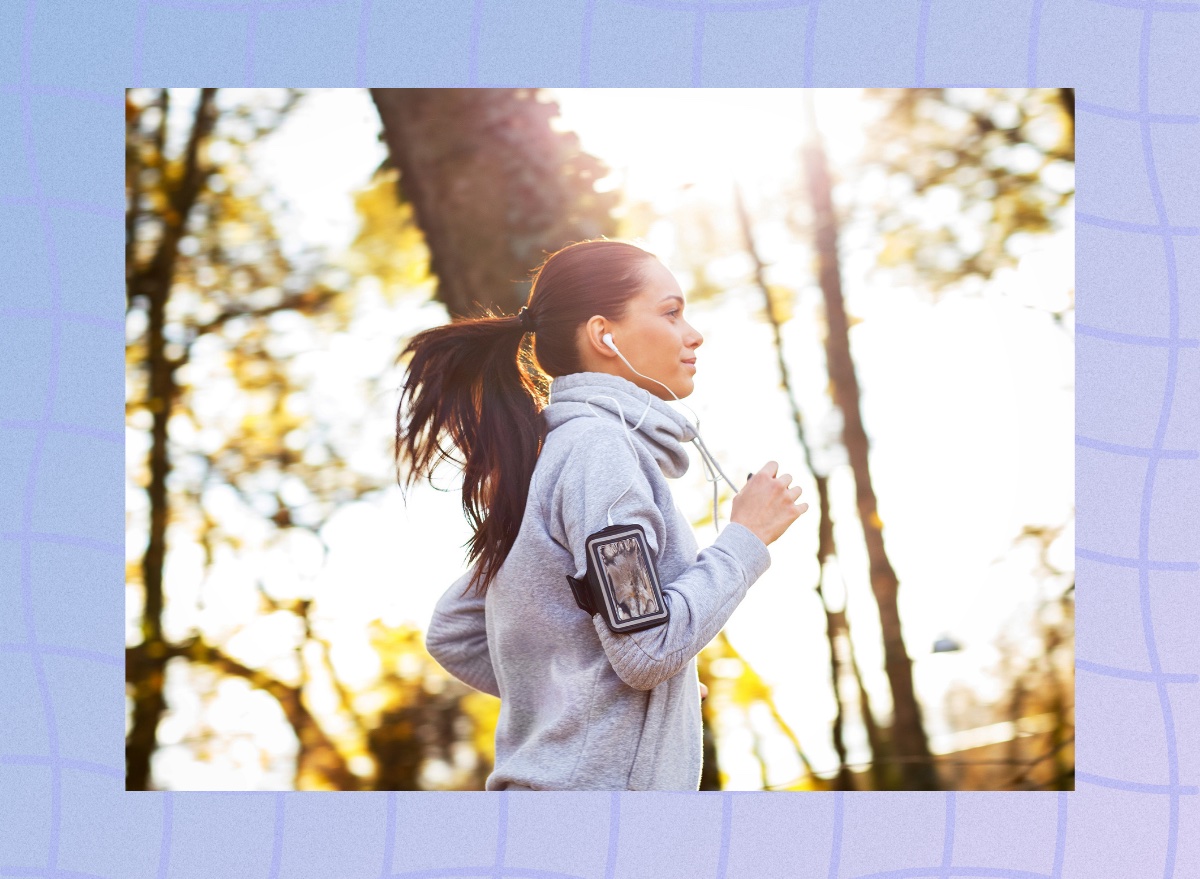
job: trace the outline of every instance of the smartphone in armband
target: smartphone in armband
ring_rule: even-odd
[[[650,548],[642,525],[612,525],[588,536],[585,541],[587,564],[586,579],[567,577],[577,604],[590,615],[600,612],[613,633],[626,633],[665,624],[669,619],[669,613],[651,557]]]

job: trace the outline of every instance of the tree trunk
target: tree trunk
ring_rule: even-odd
[[[1063,88],[1059,90],[1060,99],[1064,108],[1069,116],[1073,127],[1075,120],[1075,89],[1071,88]]]
[[[438,280],[437,297],[454,317],[477,313],[481,305],[512,313],[527,300],[531,285],[528,276],[547,254],[572,241],[616,233],[610,211],[617,199],[617,192],[595,193],[593,183],[608,171],[601,162],[580,151],[578,137],[572,132],[555,132],[549,123],[558,110],[556,103],[538,101],[536,89],[371,89],[393,165],[399,170],[401,195],[410,202],[431,254],[431,270]]]
[[[705,705],[702,705],[703,762],[699,790],[706,791],[721,790],[719,761],[714,730],[712,714]]]
[[[855,679],[859,701],[859,710],[865,729],[872,757],[871,770],[873,790],[892,790],[897,788],[899,780],[894,770],[895,764],[889,761],[891,750],[888,742],[875,720],[869,694],[865,686],[852,641],[847,630],[845,638],[852,672]]]
[[[168,654],[162,633],[163,579],[169,506],[166,483],[170,468],[167,426],[178,391],[174,376],[178,364],[166,357],[164,332],[167,305],[173,280],[178,243],[186,228],[186,222],[208,172],[199,159],[200,144],[207,138],[215,122],[214,100],[217,89],[202,88],[185,154],[183,177],[170,193],[170,204],[158,249],[145,272],[128,275],[127,301],[140,294],[148,297],[147,368],[149,372],[148,407],[153,414],[149,487],[150,519],[147,549],[143,557],[144,607],[142,630],[145,663],[126,668],[127,682],[133,686],[133,721],[126,745],[127,772],[126,790],[147,790],[150,783],[150,759],[156,746],[157,726],[166,707],[163,689]],[[162,114],[160,141],[164,137],[168,115]],[[161,105],[165,111],[167,104],[164,96]]]
[[[844,417],[843,440],[855,479],[858,508],[870,564],[870,582],[880,613],[886,669],[892,693],[894,709],[891,744],[897,757],[906,758],[901,770],[906,790],[935,790],[939,787],[913,686],[911,661],[905,649],[897,603],[898,581],[885,550],[868,463],[868,442],[861,419],[859,389],[849,348],[848,329],[841,286],[838,250],[838,225],[834,210],[825,152],[815,125],[810,93],[806,97],[810,123],[809,138],[803,150],[808,187],[813,209],[820,286],[823,294],[827,319],[826,356],[836,402]]]
[[[844,741],[844,717],[836,634],[843,629],[849,637],[845,608],[839,612],[831,611],[825,599],[823,584],[827,561],[836,554],[828,492],[828,475],[817,472],[805,429],[803,417],[792,388],[782,345],[781,320],[765,279],[765,267],[758,252],[749,215],[739,187],[735,187],[735,198],[746,247],[755,265],[755,280],[764,297],[765,311],[772,328],[773,340],[780,377],[780,385],[785,391],[798,440],[804,452],[807,467],[814,477],[818,493],[819,521],[817,557],[819,574],[816,588],[826,615],[826,629],[829,645],[832,682],[837,708],[832,735],[839,762],[836,786],[837,790],[854,790],[855,786],[847,765]]]

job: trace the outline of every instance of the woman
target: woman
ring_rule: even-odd
[[[684,444],[697,436],[690,422],[664,401],[693,392],[696,351],[704,339],[683,317],[684,301],[674,276],[651,254],[627,242],[599,239],[572,244],[549,256],[537,271],[527,306],[516,316],[485,315],[424,331],[404,351],[413,354],[397,418],[396,455],[411,461],[408,484],[451,455],[439,442],[446,434],[464,457],[463,504],[475,531],[470,547],[472,566],[439,600],[427,632],[427,650],[446,670],[472,687],[501,698],[494,769],[486,781],[486,790],[698,790],[702,763],[701,699],[695,656],[715,636],[771,561],[768,548],[809,506],[794,503],[801,492],[771,460],[735,495],[729,523],[703,552],[673,500],[667,480],[685,474],[690,462]],[[590,616],[578,606],[566,577],[586,577],[585,538],[611,524],[642,526],[670,616],[666,624],[615,634],[600,613]],[[407,426],[401,415],[406,397],[411,403]]]

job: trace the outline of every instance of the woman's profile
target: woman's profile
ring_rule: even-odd
[[[427,648],[440,665],[460,680],[501,700],[489,790],[698,790],[702,765],[701,691],[694,658],[722,627],[771,561],[768,548],[809,506],[796,503],[801,490],[769,460],[734,497],[729,522],[703,551],[674,502],[668,481],[684,474],[690,464],[685,444],[697,437],[692,423],[665,402],[693,393],[701,335],[684,319],[685,300],[673,275],[654,255],[630,243],[602,238],[574,243],[548,256],[537,270],[527,303],[517,316],[485,314],[423,331],[404,350],[412,355],[398,410],[395,453],[409,462],[405,483],[430,474],[440,460],[452,459],[463,468],[463,508],[475,532],[469,546],[471,567],[440,597],[427,631]],[[656,572],[669,620],[641,630],[614,632],[601,613],[590,615],[577,604],[567,579],[586,576],[588,537],[612,524],[641,526],[645,547],[621,547],[603,557],[619,620],[658,611],[644,554]]]

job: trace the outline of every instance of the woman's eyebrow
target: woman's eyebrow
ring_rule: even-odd
[[[681,305],[684,304],[684,299],[677,295],[672,294],[667,296],[663,298],[660,302],[665,302],[671,300],[677,300]]]

